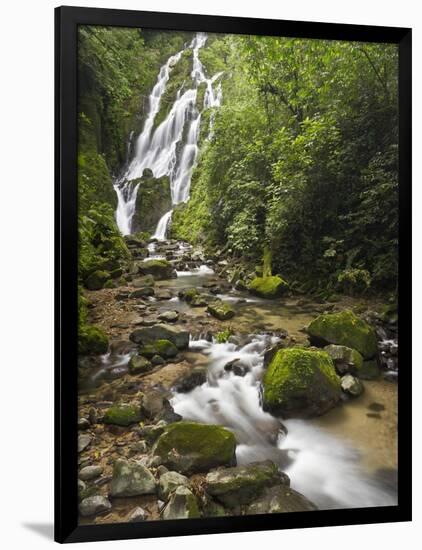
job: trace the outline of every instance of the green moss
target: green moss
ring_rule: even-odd
[[[104,331],[99,327],[92,325],[86,325],[82,324],[79,328],[78,339],[78,351],[80,355],[95,355],[104,354],[107,352],[109,343],[108,338]]]
[[[142,418],[140,411],[140,407],[134,405],[128,404],[116,404],[107,410],[104,416],[104,423],[109,424],[121,426],[125,427],[135,423],[139,422]]]
[[[173,272],[173,268],[170,262],[166,260],[153,259],[149,260],[145,260],[139,263],[139,269],[141,273],[146,275],[150,274],[157,280],[161,280],[171,278]]]
[[[249,290],[251,293],[260,297],[269,299],[278,297],[287,291],[288,287],[287,282],[278,276],[270,276],[268,277],[255,277],[251,282],[249,286]]]
[[[177,347],[171,342],[169,340],[163,339],[159,339],[161,340],[157,340],[154,344],[157,351],[158,352],[156,353],[162,357],[167,358],[173,357],[177,355],[178,351]]]
[[[96,270],[88,276],[85,280],[85,286],[90,290],[98,290],[104,287],[105,283],[110,279],[110,274],[106,271]]]
[[[377,353],[377,341],[374,329],[367,323],[358,317],[350,310],[345,310],[341,312],[329,314],[322,314],[310,323],[308,327],[308,333],[313,341],[316,345],[325,344],[337,344],[346,346],[356,350],[366,359],[374,357]]]
[[[128,364],[129,372],[133,374],[138,374],[142,373],[147,372],[152,369],[152,365],[150,361],[148,361],[141,353],[141,356],[132,356]]]
[[[270,363],[263,380],[264,392],[264,405],[266,409],[281,413],[286,416],[312,416],[321,414],[333,406],[340,398],[341,393],[340,386],[340,379],[336,374],[332,360],[326,352],[297,348],[280,349],[274,356]]]
[[[215,337],[216,342],[219,343],[225,343],[228,341],[232,334],[232,330],[229,328],[226,329],[217,333]]]
[[[233,318],[235,315],[235,311],[228,303],[220,301],[215,301],[208,305],[207,312],[218,319],[224,321]]]
[[[157,355],[164,358],[171,358],[176,356],[178,352],[177,347],[173,343],[168,340],[164,339],[159,339],[152,343],[140,347],[139,351],[140,355],[143,355],[144,357],[151,358]]]
[[[189,303],[193,301],[200,294],[197,288],[193,287],[192,288],[184,289],[178,292],[178,296],[183,300]]]
[[[221,426],[215,425],[206,425],[192,422],[182,421],[169,425],[156,443],[153,450],[154,454],[160,457],[165,465],[182,473],[191,473],[205,471],[221,465],[232,465],[235,459],[236,440],[232,432]]]

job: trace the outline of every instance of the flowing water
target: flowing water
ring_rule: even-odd
[[[125,172],[114,184],[118,200],[116,215],[116,222],[123,235],[131,234],[132,222],[135,211],[139,182],[134,181],[142,176],[146,168],[152,170],[154,177],[169,176],[172,206],[188,201],[192,171],[198,155],[198,143],[201,120],[201,114],[204,109],[215,108],[221,106],[222,96],[221,81],[218,82],[221,72],[208,79],[199,57],[199,51],[205,45],[207,38],[206,33],[198,33],[189,45],[175,55],[171,56],[161,68],[155,85],[149,97],[149,105],[144,127],[136,142],[135,153]],[[192,77],[192,87],[186,90],[180,89],[168,115],[162,123],[154,129],[155,118],[160,109],[160,103],[173,69],[187,49],[191,49],[193,57]],[[154,236],[159,240],[164,240],[171,215],[169,210],[159,221]],[[197,105],[197,96],[198,86],[203,83],[206,87],[203,105]],[[209,134],[211,134],[215,112],[211,112]]]
[[[221,424],[233,430],[239,443],[236,453],[239,464],[268,459],[273,460],[289,475],[292,487],[305,495],[321,509],[396,505],[396,493],[394,483],[395,468],[394,451],[388,453],[391,460],[382,456],[374,461],[371,468],[365,460],[371,451],[378,433],[377,425],[373,420],[364,445],[360,434],[353,434],[353,422],[359,422],[359,417],[368,418],[362,405],[358,405],[350,423],[342,420],[336,424],[334,418],[343,409],[347,409],[349,404],[332,411],[332,420],[324,421],[324,417],[314,420],[295,420],[280,421],[262,409],[260,397],[260,383],[263,372],[263,352],[277,339],[266,335],[256,335],[243,347],[230,343],[211,343],[204,340],[192,341],[190,348],[208,357],[208,381],[188,393],[180,393],[173,396],[172,404],[176,412],[185,418],[203,423]],[[225,370],[224,366],[235,360],[248,372],[244,377]],[[389,441],[384,441],[382,447],[389,445]]]

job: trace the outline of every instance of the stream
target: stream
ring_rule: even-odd
[[[276,418],[262,409],[260,395],[260,384],[263,373],[264,352],[280,339],[273,335],[287,330],[299,342],[307,340],[301,328],[317,315],[316,306],[255,298],[245,292],[229,290],[217,296],[228,301],[236,308],[236,316],[229,323],[236,336],[226,343],[219,343],[209,338],[199,325],[191,333],[189,349],[184,356],[194,366],[207,366],[207,382],[187,393],[172,393],[171,403],[176,413],[187,419],[203,423],[224,425],[235,433],[238,444],[236,452],[238,464],[270,459],[289,475],[292,487],[307,497],[321,509],[395,505],[397,501],[396,490],[397,450],[397,384],[381,380],[364,382],[365,390],[362,396],[347,401],[321,417],[308,420],[293,419],[285,420]],[[157,289],[171,291],[172,298],[158,302],[150,297],[150,302],[159,314],[166,311],[176,311],[189,317],[193,324],[204,316],[204,308],[193,308],[177,297],[177,292],[185,288],[206,286],[217,279],[213,269],[204,263],[195,268],[178,271],[177,277],[156,283]],[[111,380],[126,373],[131,352],[124,354],[103,356],[102,364],[92,377],[107,380],[107,373],[112,373]],[[149,250],[152,258],[162,258],[156,243],[150,243]],[[181,243],[174,257],[180,257],[190,249],[188,245]],[[235,360],[239,370],[227,370],[226,365]]]

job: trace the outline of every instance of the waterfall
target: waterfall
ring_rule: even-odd
[[[221,81],[215,85],[222,73],[218,73],[211,78],[207,78],[202,63],[199,58],[199,51],[206,42],[208,36],[204,33],[198,33],[188,46],[169,58],[159,71],[157,81],[150,95],[147,115],[143,129],[136,142],[135,153],[124,174],[113,184],[119,201],[116,211],[116,222],[123,235],[131,234],[133,215],[134,217],[139,183],[133,183],[136,179],[142,177],[143,171],[148,167],[156,178],[169,176],[172,205],[176,205],[189,199],[191,177],[198,153],[198,143],[202,110],[220,106],[222,99]],[[160,109],[160,101],[171,75],[171,71],[187,49],[192,49],[193,57],[193,65],[191,73],[193,87],[186,90],[179,90],[176,98],[165,120],[153,131],[155,118]],[[158,223],[154,237],[164,241],[172,210],[164,214]],[[197,88],[202,83],[206,84],[203,105],[197,106]],[[210,118],[210,133],[214,117],[214,111]]]

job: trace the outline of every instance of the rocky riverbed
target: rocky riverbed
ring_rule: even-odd
[[[134,260],[130,270],[106,282],[98,282],[93,274],[87,296],[90,320],[108,339],[106,346],[94,332],[85,342],[79,361],[79,473],[80,519],[82,523],[121,522],[312,510],[319,508],[388,505],[396,501],[395,486],[397,431],[396,426],[397,333],[395,317],[382,315],[380,302],[337,296],[326,302],[291,293],[279,279],[250,281],[235,278],[230,261],[222,255],[209,258],[186,243],[171,241],[145,243],[133,236],[126,239]]]

